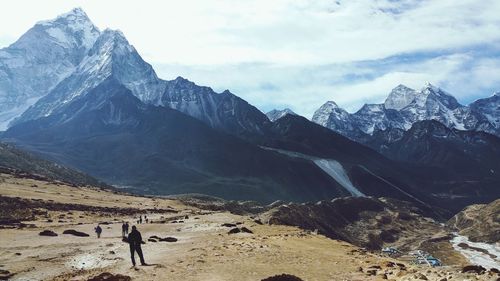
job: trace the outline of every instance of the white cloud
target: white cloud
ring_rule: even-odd
[[[496,87],[500,88],[498,49],[476,52],[476,48],[494,48],[500,41],[500,1],[494,0],[334,0],[255,0],[251,1],[235,0],[135,1],[113,0],[54,0],[38,1],[16,0],[3,3],[0,13],[0,46],[6,46],[9,38],[17,38],[37,21],[50,18],[80,5],[98,27],[120,29],[146,60],[154,65],[161,77],[170,78],[182,75],[200,84],[209,85],[219,90],[227,88],[264,110],[277,106],[288,106],[307,117],[326,100],[334,100],[352,111],[360,107],[365,102],[381,102],[393,86],[402,83],[419,88],[425,80],[441,85],[467,103],[471,97],[483,96]]]

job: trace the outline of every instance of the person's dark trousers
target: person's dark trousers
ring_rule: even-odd
[[[140,260],[140,261],[142,265],[143,265],[147,264],[145,263],[141,247],[140,245],[133,246],[135,245],[130,245],[130,247],[131,257],[132,263],[135,267],[136,263],[135,261],[135,257],[134,255],[136,251],[139,256]]]

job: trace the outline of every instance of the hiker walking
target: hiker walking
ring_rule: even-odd
[[[100,225],[96,225],[98,226],[95,228],[96,235],[97,233],[97,238],[100,238],[102,231],[102,227],[101,229]]]
[[[129,231],[129,224],[127,221],[125,224],[125,234],[128,235]]]
[[[123,222],[122,227],[122,237],[126,237],[127,235],[127,227],[125,222]]]
[[[148,223],[148,219],[146,215],[144,216],[145,220],[146,225]]]
[[[136,264],[134,255],[136,251],[140,259],[141,265],[146,265],[143,255],[141,247],[142,239],[141,233],[137,230],[136,226],[132,226],[132,230],[128,236],[128,240],[130,248],[132,263],[134,267]]]
[[[140,215],[139,222],[139,224],[142,224],[142,215]]]

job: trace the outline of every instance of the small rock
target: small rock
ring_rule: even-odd
[[[417,273],[416,275],[415,273],[415,278],[421,280],[428,280],[428,278],[424,275],[421,273]]]
[[[242,227],[240,230],[243,232],[253,234],[253,231],[252,231],[246,227]]]
[[[68,234],[73,235],[79,237],[89,237],[90,235],[86,233],[78,231],[71,229],[67,230],[66,230],[62,233],[64,234]]]
[[[378,276],[382,279],[388,279],[387,274],[383,273]]]
[[[58,234],[50,230],[45,230],[39,233],[40,236],[52,236],[50,237],[58,236]]]
[[[131,281],[132,279],[131,277],[119,274],[117,274],[115,275],[108,272],[105,272],[87,280],[88,281]]]
[[[163,238],[159,239],[159,241],[164,242],[177,242],[178,240],[177,238],[171,237],[165,237],[167,238]]]
[[[262,281],[303,281],[302,279],[296,276],[287,274],[280,274],[282,275],[277,275],[260,280]]]
[[[242,231],[238,228],[233,228],[227,233],[230,234],[234,234],[239,233]]]
[[[483,274],[486,270],[485,268],[479,265],[466,265],[468,266],[464,266],[462,270],[462,273],[470,273]]]

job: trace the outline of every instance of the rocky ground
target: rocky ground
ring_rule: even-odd
[[[0,280],[225,280],[306,280],[497,280],[500,276],[492,271],[461,273],[463,265],[434,268],[411,265],[406,262],[372,253],[351,244],[291,226],[266,224],[264,215],[254,214],[232,214],[223,209],[209,210],[185,204],[183,200],[141,197],[89,187],[73,187],[58,183],[0,174]],[[150,222],[137,225],[144,239],[143,251],[148,266],[132,267],[127,243],[123,242],[121,236],[121,224],[124,220],[136,225],[137,216],[147,214]],[[97,239],[93,230],[99,222],[103,229],[102,237]],[[56,236],[40,236],[43,231]],[[165,241],[158,241],[167,237],[176,238]],[[73,229],[72,234],[63,234]]]

